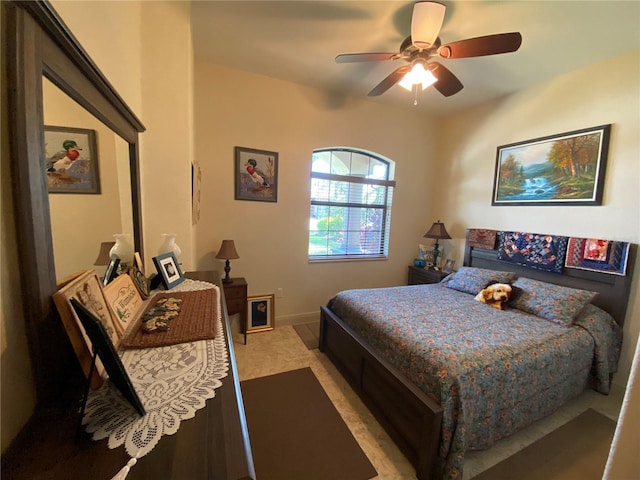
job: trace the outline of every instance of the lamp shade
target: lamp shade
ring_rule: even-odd
[[[223,240],[220,248],[215,258],[220,259],[236,259],[240,258],[236,250],[233,240]]]
[[[108,265],[110,262],[110,256],[109,252],[115,244],[117,242],[101,242],[100,249],[97,257],[93,265],[99,266]]]
[[[425,238],[444,239],[451,239],[451,237],[448,233],[446,229],[444,224],[438,220],[437,222],[433,223],[429,230],[424,235]]]

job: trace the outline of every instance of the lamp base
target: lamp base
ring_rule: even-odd
[[[436,240],[433,253],[434,259],[434,269],[438,269],[439,265],[438,259],[440,255],[438,240],[437,238]]]
[[[230,264],[229,260],[226,260],[224,269],[225,273],[225,277],[222,281],[222,283],[227,284],[232,283],[233,281],[230,277],[229,272],[230,274],[231,267],[230,269]]]

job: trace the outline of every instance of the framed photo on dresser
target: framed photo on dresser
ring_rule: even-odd
[[[87,270],[63,286],[52,296],[67,334],[85,375],[89,378],[92,359],[93,346],[82,325],[78,316],[72,306],[71,299],[75,299],[90,311],[102,324],[107,336],[116,349],[119,345],[121,332],[116,325],[107,301],[100,281],[95,270]],[[103,383],[104,366],[97,362],[96,369],[90,379],[92,388],[97,388]]]
[[[183,282],[184,278],[178,262],[173,252],[168,252],[163,254],[153,257],[153,261],[164,286],[167,290]]]

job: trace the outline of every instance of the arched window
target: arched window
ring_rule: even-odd
[[[387,258],[388,248],[393,186],[393,161],[363,150],[347,148],[314,149],[311,172],[311,202],[309,232],[309,260],[368,258]]]

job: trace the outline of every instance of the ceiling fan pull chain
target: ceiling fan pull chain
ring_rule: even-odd
[[[416,106],[417,106],[418,102],[417,101],[419,86],[419,84],[414,84],[413,86],[414,96],[414,100],[413,105]]]

